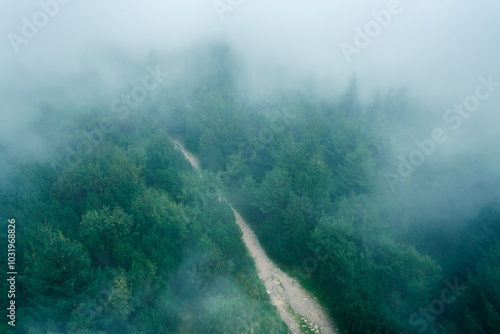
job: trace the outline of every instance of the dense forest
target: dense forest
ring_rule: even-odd
[[[198,154],[203,167],[220,174],[230,198],[247,217],[270,255],[319,295],[344,333],[494,333],[500,321],[499,250],[500,203],[498,199],[498,181],[493,170],[482,178],[471,178],[479,173],[478,162],[488,158],[479,154],[472,159],[458,155],[451,160],[434,158],[423,165],[407,180],[394,183],[387,175],[387,170],[398,170],[394,160],[406,142],[393,131],[409,123],[417,128],[425,122],[419,107],[403,90],[376,95],[372,102],[365,104],[359,99],[356,78],[336,102],[322,101],[305,92],[284,92],[273,100],[256,104],[240,96],[232,84],[231,66],[223,66],[208,74],[185,100],[166,94],[160,101],[164,125],[170,133],[183,138],[189,149]],[[476,182],[465,199],[454,185],[470,178]],[[221,50],[214,55],[218,64],[233,64],[237,61]]]
[[[319,298],[342,333],[366,334],[435,333],[496,333],[500,324],[500,219],[499,182],[486,176],[473,187],[467,198],[450,186],[479,172],[478,162],[486,157],[455,156],[449,159],[430,158],[407,179],[394,181],[388,172],[398,170],[397,156],[411,143],[395,129],[404,129],[404,124],[423,125],[419,105],[403,90],[377,93],[369,103],[360,100],[356,78],[335,101],[321,99],[306,91],[282,90],[271,99],[254,101],[241,92],[236,81],[238,59],[224,46],[215,46],[204,52],[203,61],[192,56],[189,64],[196,75],[172,77],[167,85],[158,87],[137,109],[108,110],[113,101],[78,101],[78,112],[67,113],[68,106],[54,99],[38,104],[40,118],[31,126],[51,147],[43,156],[26,159],[21,163],[7,160],[10,168],[1,181],[0,201],[2,220],[17,219],[17,266],[23,268],[18,281],[19,333],[287,333],[287,328],[272,305],[243,243],[230,206],[218,198],[221,193],[247,218],[269,256]],[[199,158],[204,171],[200,177],[171,140],[177,137]],[[8,325],[1,323],[1,331],[8,333]],[[6,248],[7,237],[1,239],[2,248]],[[3,281],[3,290],[8,291],[8,281]]]
[[[0,326],[2,333],[160,333],[287,333],[287,328],[272,305],[241,238],[241,233],[228,203],[217,200],[222,184],[220,174],[207,172],[200,176],[175,146],[165,129],[154,116],[143,113],[134,115],[128,124],[118,122],[102,131],[98,130],[100,121],[109,115],[90,112],[71,120],[74,127],[69,127],[64,114],[55,106],[44,106],[40,121],[35,125],[47,141],[54,143],[52,150],[62,152],[52,157],[10,166],[10,173],[1,181],[0,208],[2,219],[16,219],[16,266],[21,268],[16,293],[17,314],[16,331],[4,321]],[[2,280],[2,288],[8,292],[8,281]],[[7,249],[7,237],[1,240],[3,249]],[[71,156],[64,148],[75,148]]]

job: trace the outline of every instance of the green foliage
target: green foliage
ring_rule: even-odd
[[[19,221],[18,265],[25,269],[19,280],[21,331],[28,333],[251,333],[288,332],[268,297],[245,248],[231,208],[222,198],[233,198],[248,218],[269,256],[294,273],[314,291],[344,333],[396,333],[415,330],[408,319],[412,313],[425,308],[441,294],[443,278],[459,277],[468,287],[428,328],[455,333],[495,333],[500,325],[499,205],[490,205],[470,219],[449,214],[465,202],[459,197],[447,211],[414,196],[411,186],[395,198],[379,187],[378,178],[402,146],[416,137],[402,126],[408,122],[420,125],[423,121],[403,91],[379,95],[365,108],[355,79],[338,101],[328,102],[300,93],[278,93],[256,103],[236,94],[236,81],[228,64],[237,64],[225,47],[215,46],[209,54],[191,56],[197,72],[184,82],[172,82],[155,96],[153,103],[116,122],[101,138],[76,156],[60,154],[66,146],[78,149],[88,140],[84,133],[99,127],[108,104],[83,105],[77,108],[90,110],[66,119],[70,105],[42,106],[41,119],[36,127],[44,130],[43,138],[55,143],[46,161],[9,166],[11,171],[0,183],[0,211]],[[414,177],[430,188],[442,189],[441,180],[449,175],[472,175],[472,162],[439,166],[423,166]],[[195,172],[166,133],[166,129],[198,155],[205,172]],[[419,205],[412,213],[400,205],[409,198]],[[441,220],[431,221],[432,211],[439,211]]]
[[[194,329],[198,332],[232,332],[249,327],[264,333],[271,325],[286,333],[286,327],[273,307],[243,244],[241,231],[236,224],[232,210],[225,201],[220,200],[224,187],[220,173],[205,172],[201,174],[195,172],[158,123],[144,114],[134,116],[134,121],[116,125],[77,161],[70,159],[68,167],[51,169],[46,163],[27,164],[2,182],[0,193],[3,207],[20,221],[44,221],[47,217],[46,224],[20,224],[18,265],[25,268],[19,282],[20,293],[18,314],[23,320],[21,332],[33,333],[176,333]],[[99,122],[92,115],[74,124],[74,134],[63,134],[77,145],[80,139],[78,133]],[[225,104],[228,120],[236,117],[229,102],[219,94],[214,100]]]
[[[54,194],[57,199],[76,207],[76,211],[82,214],[82,210],[94,209],[98,209],[105,205],[110,206],[118,205],[124,207],[129,207],[133,194],[142,188],[143,181],[140,178],[140,170],[121,148],[109,143],[103,143],[84,158],[82,162],[66,172],[61,180],[55,184],[54,190]],[[75,202],[80,202],[85,203],[85,207],[76,204]]]
[[[388,223],[381,218],[381,210],[371,198],[377,189],[381,153],[386,147],[385,138],[378,138],[371,130],[370,117],[381,127],[385,122],[381,105],[373,105],[377,114],[366,114],[359,100],[357,82],[353,80],[348,90],[337,105],[323,106],[302,95],[286,99],[290,113],[287,118],[273,119],[271,110],[276,107],[265,103],[258,112],[253,105],[244,106],[238,118],[226,117],[225,112],[202,108],[194,109],[200,117],[186,117],[186,139],[204,160],[204,165],[215,172],[222,172],[233,196],[253,223],[259,238],[270,255],[280,263],[300,269],[299,277],[308,279],[330,308],[341,329],[355,333],[393,333],[407,328],[406,313],[428,302],[442,277],[442,270],[436,261],[411,245],[399,242],[389,233],[383,232]],[[217,93],[197,97],[197,101],[204,99],[209,106]],[[385,100],[379,103],[385,105],[404,104],[400,101]],[[304,267],[305,259],[312,259],[311,267]],[[247,122],[243,128],[239,120],[247,118]],[[229,139],[236,144],[225,145]]]
[[[114,279],[114,287],[107,301],[105,302],[104,307],[105,311],[110,317],[115,318],[119,321],[122,320],[127,320],[128,317],[133,310],[131,306],[130,307],[131,292],[127,285],[127,280],[126,276],[122,273]]]
[[[102,210],[97,211],[93,210],[86,213],[82,218],[80,229],[81,238],[87,247],[91,250],[93,260],[101,262],[102,266],[107,266],[109,262],[112,258],[116,258],[117,253],[124,241],[128,239],[133,223],[132,217],[124,212],[121,208],[116,207],[112,210],[105,206]]]
[[[291,190],[291,177],[287,171],[279,168],[276,168],[266,174],[261,184],[257,194],[259,210],[266,216],[270,216],[285,209]]]
[[[90,261],[86,249],[79,243],[65,238],[60,231],[53,231],[45,229],[40,229],[38,238],[32,242],[30,250],[25,253],[25,263],[26,267],[23,279],[30,294],[35,297],[48,296],[70,296],[86,287],[92,274],[90,266]]]
[[[186,240],[188,235],[187,218],[181,206],[177,205],[171,201],[166,193],[157,190],[153,188],[149,188],[143,192],[138,194],[133,203],[132,210],[136,221],[133,230],[132,235],[142,253],[157,267],[162,275],[170,271],[176,267],[182,257],[181,252],[181,247]]]
[[[165,132],[159,130],[149,141],[146,145],[145,150],[147,157],[147,162],[146,169],[144,172],[147,186],[163,189],[173,196],[175,198],[180,194],[182,186],[182,181],[179,172],[183,169],[189,168],[189,164],[181,155],[177,154],[174,144]]]
[[[476,270],[468,275],[467,279],[469,286],[466,292],[467,303],[462,311],[463,312],[465,321],[463,330],[480,330],[484,333],[495,333],[498,329],[500,325],[500,268],[498,264],[500,263],[500,242],[497,241],[488,251],[478,264]]]

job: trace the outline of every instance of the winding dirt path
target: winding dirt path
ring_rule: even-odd
[[[255,234],[249,227],[238,212],[235,211],[232,207],[237,223],[242,230],[244,242],[255,262],[260,279],[262,280],[273,304],[278,310],[282,319],[287,325],[292,333],[312,333],[337,334],[338,332],[329,318],[316,299],[311,297],[300,285],[296,280],[290,277],[280,269],[270,260],[261,246]],[[179,141],[173,140],[178,147],[193,166],[199,170],[200,166],[198,159],[193,155],[187,151]]]

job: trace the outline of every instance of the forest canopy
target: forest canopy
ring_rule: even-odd
[[[68,159],[67,153],[52,153],[41,158],[12,165],[9,174],[1,180],[1,215],[18,220],[18,265],[25,268],[19,278],[19,327],[26,333],[79,333],[270,332],[286,332],[286,327],[271,304],[242,241],[241,232],[227,203],[217,198],[221,192],[247,217],[269,255],[318,296],[343,333],[456,332],[493,333],[499,321],[498,264],[499,205],[497,201],[485,202],[475,211],[460,215],[445,208],[440,213],[435,203],[409,202],[422,183],[431,194],[442,190],[439,174],[465,175],[477,166],[467,160],[435,161],[422,167],[393,194],[382,176],[396,149],[387,130],[405,116],[413,118],[404,91],[382,97],[367,105],[358,99],[356,80],[337,102],[321,101],[300,92],[285,92],[272,101],[251,104],[233,90],[231,66],[217,67],[189,82],[180,80],[158,90],[142,107],[123,119],[116,118],[108,131],[93,136],[95,143],[81,152],[79,144],[107,116],[105,108],[88,102],[73,119],[53,105],[41,105],[40,122],[32,125],[54,147],[66,145],[79,154],[78,159]],[[201,178],[172,142],[172,136],[181,139],[199,158],[204,171]],[[230,64],[233,58],[222,46],[207,51],[217,64]],[[446,193],[438,203],[459,201],[458,194]],[[73,127],[60,127],[64,119],[72,121]],[[486,194],[496,195],[491,184]],[[389,117],[396,109],[400,118]]]

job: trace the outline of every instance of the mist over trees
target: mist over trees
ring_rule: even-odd
[[[2,213],[27,223],[18,226],[18,264],[24,268],[18,284],[18,326],[21,332],[38,333],[106,333],[237,332],[246,329],[263,332],[272,327],[282,333],[286,327],[280,320],[256,274],[255,268],[244,246],[231,209],[212,195],[217,175],[207,174],[200,178],[166,134],[149,115],[143,114],[139,123],[128,129],[118,126],[111,132],[76,165],[58,174],[50,165],[51,159],[30,162],[18,167],[8,178],[2,180]],[[85,116],[90,122],[99,120],[95,114]]]
[[[82,101],[81,111],[70,118],[58,104],[40,104],[40,118],[31,127],[47,145],[44,156],[13,165],[8,176],[2,179],[2,214],[27,222],[18,229],[21,266],[25,267],[19,281],[20,326],[27,332],[189,332],[259,331],[286,329],[272,307],[241,240],[241,235],[228,205],[216,199],[222,191],[249,220],[268,254],[319,296],[342,331],[358,333],[443,332],[463,333],[478,330],[493,333],[498,319],[497,273],[499,204],[496,178],[483,184],[484,177],[464,182],[472,202],[463,205],[464,193],[446,191],[446,186],[471,173],[479,174],[485,166],[462,158],[431,160],[392,193],[383,175],[399,147],[393,144],[390,132],[398,123],[416,116],[404,90],[380,95],[367,105],[359,99],[356,79],[337,101],[325,101],[297,91],[284,91],[271,100],[252,103],[241,97],[233,84],[237,59],[226,46],[218,44],[196,51],[214,64],[193,80],[178,76],[152,93],[148,101],[122,119],[113,117],[113,124],[98,136],[94,130],[116,110]],[[208,172],[200,178],[172,142],[169,135],[182,139]],[[56,147],[66,145],[75,157]]]
[[[228,202],[244,216],[270,258],[317,297],[342,333],[496,333],[500,324],[500,176],[498,116],[500,94],[499,45],[495,43],[498,5],[445,1],[441,3],[397,1],[320,1],[315,5],[299,1],[220,3],[152,1],[149,5],[126,0],[118,4],[49,0],[27,4],[2,3],[0,71],[0,116],[0,217],[4,223],[0,247],[8,249],[7,221],[16,219],[16,327],[0,322],[1,333],[285,333],[289,331],[269,297],[245,245]],[[195,171],[172,140],[180,140],[199,160],[203,171]],[[346,59],[346,42],[359,50]],[[8,293],[11,282],[2,280],[2,291]],[[376,23],[382,26],[378,34],[370,30]],[[46,25],[39,23],[48,10]],[[1,305],[10,305],[5,294]]]

